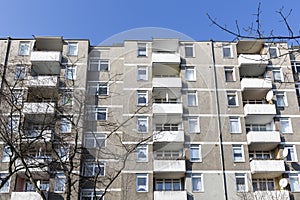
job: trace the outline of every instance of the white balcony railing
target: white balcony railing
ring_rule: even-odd
[[[153,52],[152,55],[152,62],[155,63],[178,63],[179,65],[180,61],[180,54],[178,53],[163,53]]]
[[[154,191],[154,200],[186,200],[187,198],[187,192],[185,191]]]
[[[29,87],[56,87],[58,82],[58,80],[57,76],[28,76],[27,85]]]
[[[260,200],[258,199],[271,200],[290,200],[289,191],[285,190],[276,190],[274,191],[256,191],[253,193],[254,199]]]
[[[180,88],[181,90],[182,85],[182,81],[180,77],[163,77],[161,78],[153,78],[152,81],[153,87],[157,87],[172,88]]]
[[[47,173],[49,170],[49,162],[51,161],[51,157],[47,157],[45,156],[43,157],[39,157],[27,159],[25,160],[27,167],[28,168],[32,171],[30,172],[43,172]],[[25,167],[23,165],[21,160],[17,160],[16,163],[16,167],[19,171],[23,172],[26,171]]]
[[[11,195],[11,199],[14,200],[42,200],[42,197],[36,192],[12,192]],[[47,195],[45,196],[48,196],[47,193],[43,193]]]
[[[26,130],[24,134],[24,139],[27,140],[35,140],[50,141],[52,137],[52,131],[50,130]]]
[[[179,172],[184,173],[186,171],[186,167],[185,160],[154,160],[154,171],[157,172]]]
[[[184,142],[184,132],[182,131],[155,131],[153,134],[153,141],[156,142]]]
[[[181,103],[153,103],[153,114],[182,114],[183,112],[183,108]]]
[[[268,57],[267,55],[251,54],[240,54],[238,58],[238,62],[239,66],[246,65],[254,65],[267,66],[268,64]]]
[[[244,107],[244,112],[246,119],[246,123],[249,124],[266,124],[272,121],[273,117],[275,117],[276,113],[276,108],[274,104],[246,104]]]
[[[25,102],[23,108],[23,112],[26,114],[54,114],[55,108],[55,103],[51,103],[41,102],[38,103],[34,102],[35,103],[29,102]]]
[[[31,55],[30,60],[32,62],[55,62],[60,63],[61,61],[62,56],[61,52],[53,51],[34,51],[30,53],[32,54]]]
[[[259,146],[260,148],[258,149],[263,150],[269,150],[273,148],[279,144],[281,140],[279,131],[250,131],[247,133],[247,137],[248,145]],[[255,149],[257,149],[256,147]]]
[[[259,173],[257,174],[264,174],[266,177],[268,173],[272,174],[273,177],[276,177],[285,172],[285,167],[284,160],[252,160],[250,163],[250,167],[252,175],[253,174]]]
[[[241,87],[242,91],[249,89],[255,89],[255,90],[259,89],[270,90],[272,87],[272,80],[268,78],[263,79],[261,78],[242,78],[241,83]]]

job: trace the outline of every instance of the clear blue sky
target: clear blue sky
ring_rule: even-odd
[[[92,45],[96,45],[116,34],[132,29],[146,27],[159,27],[173,30],[184,34],[196,40],[231,40],[233,37],[217,28],[211,25],[206,15],[207,12],[221,23],[231,27],[235,27],[235,20],[238,20],[240,28],[244,28],[256,20],[254,14],[257,10],[258,0],[187,0],[183,1],[175,0],[80,0],[51,0],[47,1],[43,0],[2,0],[1,4],[0,21],[0,37],[5,37],[9,36],[13,37],[30,38],[34,35],[51,35],[64,36],[64,38],[81,38],[90,39]],[[295,34],[299,34],[300,26],[300,1],[276,0],[264,0],[261,5],[262,15],[261,13],[262,25],[268,34],[271,29],[276,33],[286,34],[287,32],[276,11],[283,7],[286,12],[293,8],[292,14],[289,19],[291,26],[295,29]]]

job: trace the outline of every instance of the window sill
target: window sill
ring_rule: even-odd
[[[239,107],[239,105],[228,105],[228,108],[235,108]]]

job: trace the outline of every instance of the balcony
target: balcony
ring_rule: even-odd
[[[46,156],[42,157],[31,158],[25,159],[26,164],[28,169],[33,173],[35,172],[41,175],[42,175],[43,172],[46,176],[49,172],[49,164],[51,160],[51,158]],[[25,173],[26,169],[24,168],[22,163],[21,160],[17,160],[16,163],[16,170],[17,168],[20,173]]]
[[[279,144],[281,140],[280,137],[280,133],[277,131],[249,131],[247,134],[247,139],[249,147],[250,150],[267,151],[273,149]]]
[[[152,55],[152,63],[166,63],[173,64],[171,63],[178,64],[180,63],[180,55],[179,53],[165,52],[153,52]]]
[[[250,167],[252,175],[252,178],[273,178],[277,177],[281,175],[285,172],[285,167],[284,160],[253,160],[251,161],[250,162]]]
[[[240,75],[243,76],[258,76],[263,74],[264,73],[269,62],[268,61],[268,57],[267,55],[253,54],[240,54],[238,57],[238,64],[240,68]]]
[[[277,190],[273,191],[256,191],[253,193],[254,199],[259,199],[270,200],[274,200],[278,199],[283,200],[290,200],[289,191],[285,190]]]
[[[153,88],[180,88],[181,90],[182,85],[182,81],[180,77],[162,77],[160,78],[153,78],[152,80]]]
[[[11,199],[14,200],[22,200],[26,199],[30,200],[28,199],[33,200],[42,200],[42,197],[36,192],[12,192],[11,195]],[[45,192],[46,196],[48,196],[47,193],[46,194]]]
[[[156,123],[179,123],[182,119],[183,108],[181,103],[153,103],[152,111],[153,113],[153,122]]]
[[[186,169],[186,167],[185,160],[154,160],[154,172],[158,172],[175,173],[185,173]]]
[[[273,117],[275,117],[276,113],[276,108],[274,104],[251,104],[249,103],[250,102],[246,103],[244,107],[244,112],[247,125],[248,124],[266,124],[272,121]]]
[[[243,92],[243,98],[246,99],[254,99],[252,98],[260,99],[265,98],[266,95],[268,91],[270,91],[272,88],[272,80],[268,78],[242,78],[241,83],[241,88]]]
[[[153,141],[156,142],[170,142],[183,143],[184,141],[184,132],[182,131],[155,131],[153,134]]]
[[[58,83],[58,77],[56,76],[28,76],[27,85],[27,87],[56,87]]]
[[[55,103],[40,102],[36,103],[29,102],[25,103],[24,104],[23,109],[23,113],[26,114],[54,114],[55,110]]]
[[[39,74],[59,74],[60,72],[60,67],[62,55],[61,52],[57,51],[32,51],[31,54],[30,60],[33,66],[34,71]]]
[[[154,191],[154,200],[187,200],[187,192],[185,191]]]
[[[51,140],[52,138],[52,131],[50,130],[27,130],[25,131],[24,132],[24,139],[22,140],[27,141],[34,141],[47,142]]]

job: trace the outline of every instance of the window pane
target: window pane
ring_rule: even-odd
[[[223,56],[224,58],[228,58],[232,57],[231,52],[231,47],[229,46],[223,46]]]
[[[193,45],[185,45],[185,56],[188,57],[193,57]]]
[[[195,68],[193,67],[186,67],[185,76],[186,80],[191,81],[195,80]]]

